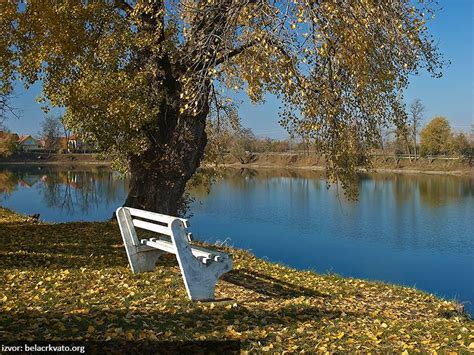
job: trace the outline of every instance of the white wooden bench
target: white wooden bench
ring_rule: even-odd
[[[214,292],[216,283],[221,276],[232,269],[232,260],[227,254],[210,250],[190,244],[191,234],[187,232],[188,224],[187,220],[175,217],[127,207],[117,208],[116,214],[118,222],[130,265],[133,273],[153,271],[157,260],[164,252],[175,254],[181,271],[188,296],[192,300],[214,300]],[[157,233],[157,237],[139,240],[135,228],[139,228]]]

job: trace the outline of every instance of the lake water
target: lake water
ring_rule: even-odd
[[[446,298],[454,298],[464,303],[469,313],[474,314],[474,179],[466,177],[424,175],[376,174],[360,176],[358,202],[349,201],[333,187],[328,189],[321,173],[306,171],[272,170],[245,170],[225,170],[217,177],[202,173],[190,191],[195,200],[191,205],[191,229],[196,239],[212,242],[224,241],[233,246],[248,249],[260,257],[301,269],[311,269],[321,273],[334,272],[343,275],[414,286]],[[63,168],[51,166],[0,166],[0,205],[25,214],[40,213],[42,220],[55,222],[78,221],[99,221],[109,219],[114,211],[125,199],[128,184],[126,179],[106,168],[88,167]]]

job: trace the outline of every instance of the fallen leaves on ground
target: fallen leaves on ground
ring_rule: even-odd
[[[162,256],[154,272],[133,275],[130,271],[118,228],[114,223],[33,224],[12,212],[0,208],[0,260],[1,272],[0,301],[0,340],[125,340],[129,341],[182,340],[241,340],[243,350],[280,352],[284,351],[375,352],[397,351],[401,353],[440,351],[472,351],[474,347],[474,323],[467,316],[459,312],[459,306],[415,289],[362,280],[295,270],[261,260],[246,251],[222,248],[233,255],[234,268],[218,283],[215,302],[190,302],[187,298],[177,263],[173,255]]]

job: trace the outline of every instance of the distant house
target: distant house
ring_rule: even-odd
[[[21,150],[28,152],[38,150],[42,150],[43,148],[38,140],[34,139],[31,135],[20,135],[18,140],[18,144]]]
[[[67,139],[66,137],[54,137],[52,140],[47,138],[45,139],[40,139],[37,141],[43,150],[52,151],[64,150],[64,151],[68,150]]]
[[[93,152],[97,150],[97,147],[93,145],[87,143],[74,134],[71,134],[67,143],[69,148],[69,150],[74,151],[81,152]]]
[[[73,151],[80,149],[81,143],[78,137],[74,134],[71,134],[73,135],[70,135],[68,143],[69,149]]]

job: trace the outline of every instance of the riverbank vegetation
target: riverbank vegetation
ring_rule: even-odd
[[[359,167],[358,174],[366,172],[377,173],[437,174],[460,175],[474,176],[474,171],[473,162],[468,159],[458,158],[434,157],[421,157],[416,160],[411,160],[405,156],[387,156],[373,155],[369,167]],[[266,168],[277,169],[281,168],[295,170],[310,170],[325,171],[325,162],[324,158],[302,152],[289,152],[287,153],[256,153],[246,154],[244,162],[229,154],[224,156],[222,160],[217,165],[213,162],[207,163],[207,166],[212,167],[216,166],[249,169],[257,169]]]
[[[423,126],[421,119],[422,106],[420,100],[415,100],[410,107],[413,112],[410,120],[406,120],[398,127],[379,127],[379,140],[370,147],[363,147],[364,143],[357,139],[352,143],[359,148],[357,161],[359,166],[373,165],[379,167],[385,165],[391,169],[394,160],[400,168],[400,162],[406,160],[410,163],[427,160],[431,161],[458,160],[471,166],[474,155],[474,126],[471,134],[464,132],[456,132],[452,130],[449,122],[445,117],[437,116]],[[326,160],[323,153],[319,148],[321,143],[318,137],[310,137],[303,131],[293,131],[290,139],[273,139],[266,137],[257,137],[250,129],[235,125],[220,122],[218,126],[215,122],[209,126],[209,141],[206,151],[206,161],[213,162],[227,163],[237,161],[245,164],[254,162],[259,156],[281,154],[292,154],[310,157],[311,162],[308,166],[315,165],[324,166]],[[422,169],[424,164],[418,164]],[[449,168],[449,164],[445,167]]]
[[[233,256],[235,268],[218,283],[215,302],[190,302],[187,298],[176,261],[172,256],[161,258],[154,272],[136,275],[130,273],[117,226],[113,223],[83,223],[49,224],[38,223],[0,207],[1,272],[2,284],[0,291],[0,337],[1,341],[18,340],[95,340],[143,342],[162,340],[238,340],[246,351],[368,351],[388,352],[471,351],[474,347],[474,324],[455,302],[442,300],[415,289],[362,280],[295,270],[258,259],[248,252],[222,247]]]
[[[374,169],[379,172],[444,172],[456,174],[469,174],[473,172],[474,144],[474,133],[454,132],[446,118],[439,116],[435,117],[423,127],[422,124],[423,113],[425,109],[420,100],[416,99],[410,106],[404,122],[398,127],[380,129],[380,140],[370,149],[362,148],[363,142],[356,141],[355,146],[361,146],[357,159],[359,170]],[[293,132],[290,139],[275,139],[258,137],[249,129],[241,126],[236,116],[218,122],[211,120],[207,128],[209,140],[205,151],[204,166],[233,166],[244,165],[252,167],[278,167],[322,169],[327,167],[327,159],[319,148],[319,141],[317,137],[309,137],[303,132]],[[0,133],[0,163],[68,164],[111,164],[105,154],[89,154],[62,149],[29,152],[25,152],[11,139],[14,135],[5,131]],[[47,117],[43,124],[43,141],[53,142],[61,127],[66,133],[61,117]]]

